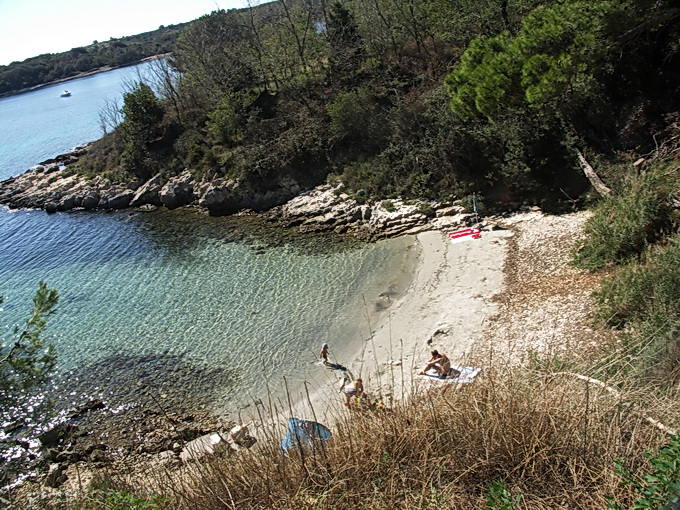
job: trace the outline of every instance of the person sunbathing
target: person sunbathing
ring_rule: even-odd
[[[423,375],[429,370],[434,368],[437,372],[440,377],[446,377],[449,373],[451,368],[451,364],[449,358],[445,354],[439,353],[436,349],[431,351],[431,357],[422,371],[418,372],[418,375]]]

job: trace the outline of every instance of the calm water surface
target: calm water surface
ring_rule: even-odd
[[[264,385],[281,386],[284,377],[301,377],[315,362],[320,343],[328,340],[338,347],[366,334],[364,298],[371,304],[382,291],[403,292],[417,254],[409,237],[366,245],[335,237],[291,239],[249,218],[212,218],[190,211],[92,213],[80,212],[48,215],[41,211],[9,211],[0,209],[0,294],[6,297],[0,316],[3,344],[11,340],[11,327],[27,317],[31,299],[41,279],[60,292],[59,310],[49,321],[48,336],[58,349],[60,373],[87,392],[94,387],[134,400],[136,388],[152,385],[166,395],[202,397],[215,408],[228,411],[238,404],[236,394],[262,396]],[[34,164],[100,137],[99,113],[106,103],[122,96],[122,83],[133,78],[138,70],[130,67],[0,99],[0,180],[22,172]],[[58,97],[65,88],[73,92],[70,98]]]

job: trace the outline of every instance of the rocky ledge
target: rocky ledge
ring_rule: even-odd
[[[159,174],[144,182],[115,183],[101,176],[89,178],[78,174],[72,167],[89,148],[84,146],[35,166],[23,174],[0,182],[0,203],[12,208],[43,209],[49,213],[77,210],[108,210],[165,207],[171,209],[182,207],[198,207],[213,215],[225,215],[245,211],[255,211],[270,221],[305,232],[328,231],[351,234],[362,239],[370,240],[433,229],[450,229],[470,224],[472,219],[461,207],[451,204],[430,202],[408,203],[398,200],[369,204],[360,203],[341,191],[341,186],[325,185],[306,191],[292,178],[282,179],[273,189],[266,191],[256,190],[248,181],[222,178],[196,181],[188,170],[170,179],[165,179]]]

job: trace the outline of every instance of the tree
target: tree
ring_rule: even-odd
[[[22,328],[17,325],[0,345],[0,421],[5,428],[5,436],[0,443],[0,456],[4,459],[0,466],[0,479],[5,486],[18,472],[24,471],[28,461],[35,455],[25,434],[7,434],[7,432],[24,428],[35,431],[42,430],[53,415],[54,406],[52,401],[42,387],[56,363],[55,347],[46,344],[43,336],[47,323],[47,318],[53,313],[58,302],[57,290],[49,289],[42,280],[34,297],[32,311]],[[4,300],[0,296],[0,304]]]
[[[340,82],[352,76],[360,68],[363,57],[363,44],[356,20],[351,12],[338,1],[332,4],[329,12],[326,30],[330,51],[330,68],[331,78]]]
[[[206,126],[212,139],[219,143],[226,145],[231,145],[237,143],[241,137],[243,129],[247,119],[247,113],[256,97],[252,92],[241,91],[228,94],[215,110],[208,115],[208,120]]]
[[[514,37],[507,31],[495,37],[480,37],[474,40],[461,58],[461,62],[446,79],[450,92],[452,109],[463,118],[469,118],[480,114],[491,119],[512,107],[526,105],[538,111],[554,110],[563,111],[590,94],[596,87],[599,73],[605,71],[600,67],[602,55],[607,51],[611,37],[608,15],[623,8],[622,3],[605,1],[588,2],[576,0],[536,8],[526,17],[518,34]]]
[[[0,351],[0,405],[3,411],[8,401],[14,399],[17,392],[35,387],[44,381],[47,374],[54,368],[56,361],[55,349],[52,345],[46,346],[42,336],[45,330],[47,317],[53,313],[58,301],[58,294],[56,290],[48,288],[46,283],[41,281],[33,300],[33,306],[31,314],[20,332],[18,325],[12,332],[13,338],[3,344]],[[4,300],[0,296],[0,304]]]
[[[155,164],[149,150],[151,143],[160,133],[160,125],[166,109],[150,87],[144,83],[139,83],[136,89],[124,95],[121,112],[124,116],[120,131],[123,141],[123,151],[121,155],[123,169],[140,178],[145,180],[151,177],[155,168]]]
[[[217,10],[196,20],[186,29],[178,39],[172,60],[173,64],[180,72],[185,74],[185,78],[188,83],[193,84],[192,93],[201,96],[206,96],[211,104],[216,103],[225,94],[251,87],[255,80],[255,73],[249,57],[252,35],[244,17],[236,11]]]

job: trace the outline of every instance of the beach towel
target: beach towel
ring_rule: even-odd
[[[480,373],[481,369],[473,367],[459,366],[452,366],[448,375],[444,377],[440,376],[436,369],[430,369],[424,374],[419,377],[421,377],[428,380],[445,383],[470,383]]]
[[[456,243],[468,240],[481,238],[481,231],[477,228],[469,228],[458,231],[449,233],[448,236],[452,243]]]

